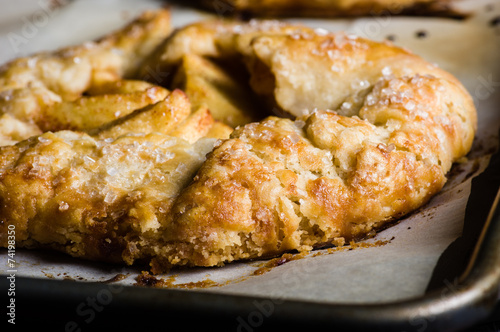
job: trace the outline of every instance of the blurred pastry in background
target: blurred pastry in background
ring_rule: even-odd
[[[255,17],[346,17],[390,15],[433,16],[446,17],[458,19],[464,19],[468,14],[458,11],[453,5],[454,0],[190,0],[191,3],[202,7],[223,16],[235,16],[244,18]]]

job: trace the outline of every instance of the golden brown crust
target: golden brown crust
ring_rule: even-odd
[[[45,133],[15,145],[0,148],[0,202],[0,215],[4,221],[0,226],[0,243],[5,246],[7,224],[16,224],[16,240],[20,247],[50,247],[62,250],[74,256],[98,260],[131,262],[151,253],[151,249],[161,236],[157,231],[181,189],[188,184],[203,161],[207,152],[213,148],[214,139],[203,139],[192,145],[185,140],[161,134],[150,134],[146,135],[130,134],[114,139],[97,140],[86,134],[67,131],[62,131],[55,133]]]
[[[48,246],[79,257],[132,264],[137,261],[149,261],[153,272],[161,272],[173,265],[214,266],[235,260],[271,256],[290,250],[307,250],[326,244],[340,245],[364,236],[423,205],[443,187],[451,164],[469,152],[476,128],[476,113],[471,97],[456,78],[408,51],[396,47],[389,43],[377,43],[353,36],[273,22],[253,22],[245,24],[221,21],[192,24],[169,37],[142,63],[138,76],[144,74],[148,68],[161,68],[176,71],[185,59],[220,61],[237,71],[246,68],[252,90],[244,92],[251,97],[258,96],[293,119],[274,117],[242,125],[235,130],[214,119],[201,98],[194,113],[186,95],[178,89],[170,92],[157,85],[122,79],[103,80],[85,87],[90,94],[74,101],[48,90],[30,90],[28,95],[35,100],[45,96],[56,107],[45,107],[42,113],[20,112],[17,103],[9,104],[9,116],[36,124],[34,114],[55,114],[63,125],[83,129],[88,133],[66,131],[48,132],[0,150],[0,245],[6,245],[6,225],[15,223],[20,247]],[[64,119],[61,105],[73,105],[99,99],[99,106],[108,98],[123,98],[130,94],[149,99],[132,107],[120,118],[79,117],[91,122],[77,122]],[[234,103],[211,82],[206,91],[215,91],[219,99],[206,104],[213,108]],[[226,138],[232,130],[230,138],[217,141],[203,137]],[[45,128],[57,128],[52,120]],[[119,103],[111,103],[113,112]],[[147,93],[153,88],[158,94]]]
[[[411,53],[387,43],[377,43],[341,33],[332,34],[308,29],[283,29],[284,33],[253,32],[252,38],[246,38],[245,32],[252,28],[250,24],[236,29],[232,26],[218,27],[217,32],[233,29],[234,41],[232,49],[226,44],[224,54],[241,53],[248,67],[254,91],[271,99],[283,110],[298,117],[295,123],[290,120],[274,118],[247,125],[233,132],[230,140],[223,143],[210,154],[194,181],[180,196],[173,208],[172,220],[165,225],[165,246],[152,265],[158,267],[181,264],[210,266],[237,259],[262,257],[293,249],[306,250],[325,243],[342,243],[370,233],[389,221],[406,214],[420,206],[441,189],[451,164],[470,150],[475,131],[476,117],[472,100],[461,84],[454,77]],[[169,63],[169,54],[175,54],[175,44],[167,45],[169,51],[162,60]],[[188,49],[205,55],[204,50]]]
[[[198,173],[194,183],[181,194],[173,209],[173,219],[164,231],[167,247],[176,255],[157,255],[157,260],[168,258],[171,264],[215,265],[223,261],[266,256],[293,249],[307,250],[324,243],[343,243],[363,236],[387,222],[408,213],[421,205],[440,190],[445,181],[445,174],[440,166],[418,158],[414,153],[400,149],[385,139],[378,142],[376,128],[360,120],[351,121],[331,112],[319,111],[307,118],[304,129],[298,129],[297,123],[287,119],[270,118],[261,123],[248,125],[232,134],[232,138],[214,150]],[[350,131],[367,136],[353,154],[350,150],[354,148],[347,141],[333,149],[317,148],[312,135],[319,125],[333,136],[351,135]],[[350,169],[344,171],[339,164],[350,162]],[[178,246],[189,244],[185,252],[178,252]],[[344,154],[353,160],[336,160]]]

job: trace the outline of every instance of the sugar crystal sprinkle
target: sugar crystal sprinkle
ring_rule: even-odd
[[[392,74],[392,71],[390,67],[387,66],[382,69],[382,73],[384,76],[388,76]]]
[[[51,143],[51,140],[43,136],[39,136],[38,139],[39,142],[43,144],[48,143],[46,144]]]
[[[69,209],[69,204],[67,202],[61,201],[59,204],[59,208],[58,206],[59,211],[65,211]]]
[[[416,104],[413,100],[409,100],[409,101],[405,103],[404,107],[408,110],[411,111],[415,109],[416,105]]]

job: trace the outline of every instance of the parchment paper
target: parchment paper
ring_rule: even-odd
[[[429,204],[404,219],[398,224],[381,232],[365,243],[387,242],[381,245],[339,250],[317,250],[304,257],[267,270],[262,268],[268,261],[242,262],[232,263],[220,268],[177,269],[166,275],[156,276],[179,286],[197,286],[189,283],[202,281],[215,287],[205,288],[195,287],[187,291],[199,290],[231,294],[257,295],[285,299],[299,299],[324,302],[357,303],[385,302],[415,297],[424,293],[434,267],[442,252],[461,234],[465,208],[470,191],[470,180],[487,166],[490,155],[497,146],[500,123],[500,25],[495,25],[493,19],[500,16],[500,1],[461,1],[458,6],[473,13],[466,21],[438,18],[415,18],[391,16],[371,17],[350,20],[300,19],[289,20],[334,31],[343,30],[377,40],[392,38],[396,45],[406,47],[457,76],[473,96],[478,110],[479,120],[477,137],[467,162],[455,166],[450,178],[443,191],[432,199]],[[143,10],[163,6],[166,2],[125,0],[117,1],[80,0],[76,1],[59,1],[63,6],[49,10],[44,1],[16,1],[0,0],[0,64],[16,57],[43,50],[49,50],[93,39],[120,27]],[[125,285],[133,285],[141,269],[85,261],[54,252],[41,252],[16,249],[17,276],[75,280],[75,288],[78,282],[106,281],[121,273],[126,278],[116,282]],[[172,9],[174,26],[181,26],[197,20],[214,16],[174,5]],[[0,273],[5,274],[8,254],[3,248],[0,252]],[[254,275],[257,270],[267,273]]]

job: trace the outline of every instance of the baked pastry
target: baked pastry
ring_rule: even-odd
[[[159,11],[145,13],[126,27],[95,42],[90,42],[77,46],[66,48],[56,52],[46,52],[14,60],[0,68],[0,127],[11,129],[0,132],[0,145],[13,143],[48,130],[69,129],[88,129],[104,123],[165,98],[167,93],[166,89],[146,82],[138,81],[133,82],[126,80],[135,74],[145,57],[151,53],[171,31],[169,11]],[[119,109],[113,109],[118,103],[126,106]],[[72,116],[66,116],[70,111]]]
[[[453,162],[467,154],[472,144],[476,127],[476,113],[471,97],[456,78],[408,51],[386,43],[379,43],[349,35],[267,21],[246,23],[223,21],[208,21],[185,27],[167,38],[141,62],[133,78],[142,77],[150,69],[177,71],[186,58],[204,59],[224,67],[245,69],[254,98],[259,97],[283,117],[272,116],[237,127],[228,139],[216,140],[207,136],[223,138],[232,129],[213,119],[208,126],[206,105],[193,112],[186,96],[180,90],[166,91],[167,97],[118,119],[82,132],[69,131],[49,132],[0,149],[0,245],[7,245],[7,225],[15,224],[18,247],[51,247],[79,257],[130,264],[141,262],[150,264],[152,272],[161,273],[176,265],[213,266],[236,260],[273,256],[290,250],[306,251],[325,245],[339,245],[368,236],[390,222],[420,207],[442,188]],[[219,92],[217,98],[230,98]]]
[[[186,35],[210,35],[203,45],[184,43],[182,51],[215,58],[235,59],[234,52],[243,58],[251,75],[250,82],[255,92],[269,99],[282,110],[296,117],[296,121],[273,117],[238,129],[210,154],[190,186],[182,192],[173,208],[172,219],[164,230],[166,246],[153,260],[159,267],[175,264],[215,265],[223,261],[272,255],[291,249],[308,250],[326,243],[341,245],[345,242],[365,236],[388,222],[404,215],[422,205],[444,185],[451,164],[470,150],[476,125],[475,110],[469,94],[454,77],[406,50],[395,47],[389,43],[378,43],[340,33],[333,34],[323,31],[268,23],[255,26],[216,22],[193,25],[176,33],[160,61],[173,64],[178,56],[175,39],[185,33],[184,40],[196,40]]]
[[[256,0],[199,0],[198,3],[205,8],[220,15],[232,16],[277,17],[291,16],[308,17],[347,17],[364,16],[387,15],[404,15],[437,16],[463,18],[464,14],[453,9],[451,5],[452,0]]]

